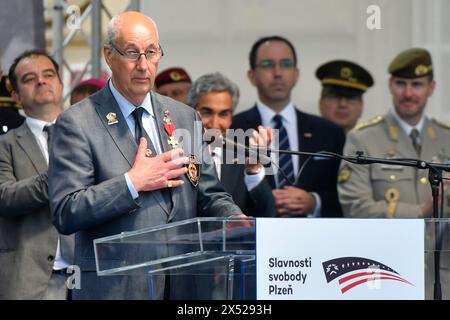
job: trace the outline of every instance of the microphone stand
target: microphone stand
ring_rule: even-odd
[[[324,151],[322,152],[308,152],[285,150],[281,150],[257,147],[252,151],[259,154],[262,152],[267,151],[269,158],[271,153],[288,154],[296,155],[324,157],[328,158],[344,160],[344,161],[360,165],[377,164],[398,165],[418,168],[422,170],[427,169],[429,170],[428,178],[431,186],[433,201],[433,219],[442,219],[442,213],[439,209],[439,188],[442,182],[442,171],[450,172],[450,166],[442,164],[428,162],[420,160],[410,159],[389,159],[370,157],[364,157],[362,151],[357,151],[355,156],[346,156]],[[442,292],[440,278],[440,255],[442,248],[442,228],[441,221],[437,220],[435,230],[434,273],[434,300],[442,300]],[[252,150],[253,146],[248,149]]]

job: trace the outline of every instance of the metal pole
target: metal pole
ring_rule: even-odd
[[[102,5],[101,0],[91,0],[92,9],[91,18],[92,23],[91,38],[91,58],[92,66],[91,75],[92,77],[101,78],[101,55],[102,41],[101,18],[101,13]]]
[[[130,0],[130,1],[129,8],[128,6],[129,11],[140,11],[140,0]]]
[[[64,16],[64,0],[56,0],[53,7],[53,18],[52,31],[53,33],[52,54],[55,60],[60,66],[60,76],[62,79],[63,67],[63,38]]]

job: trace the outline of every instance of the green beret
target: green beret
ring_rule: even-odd
[[[395,57],[389,66],[388,72],[393,76],[404,78],[416,78],[434,74],[433,73],[432,66],[432,59],[430,54],[427,50],[420,48],[412,48],[402,52]]]
[[[321,65],[316,71],[316,77],[319,79],[323,86],[331,86],[338,90],[343,90],[348,89],[360,94],[364,93],[366,90],[374,84],[374,80],[369,72],[361,66],[352,62],[344,60],[334,60]]]

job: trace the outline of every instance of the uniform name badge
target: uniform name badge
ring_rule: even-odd
[[[194,155],[190,155],[189,158],[189,163],[186,165],[188,170],[187,169],[186,175],[189,180],[194,187],[197,187],[199,181],[200,175],[200,171],[199,164],[196,163],[196,160]]]

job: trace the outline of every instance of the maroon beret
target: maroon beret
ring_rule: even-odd
[[[158,74],[155,80],[155,84],[156,88],[158,88],[163,85],[171,83],[186,82],[187,82],[191,83],[191,79],[187,72],[182,68],[176,67],[172,68],[170,68],[163,71]]]

